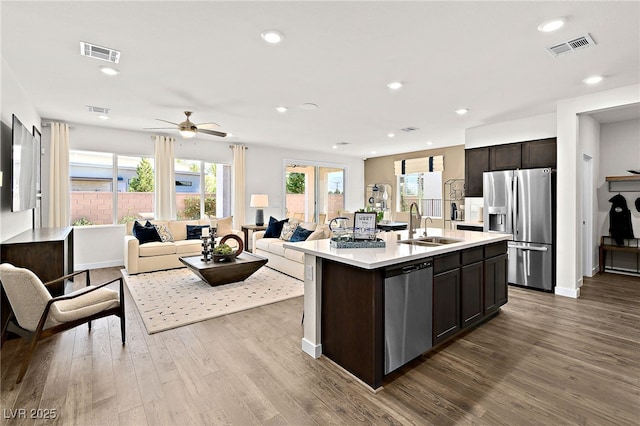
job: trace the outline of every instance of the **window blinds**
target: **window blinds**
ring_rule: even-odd
[[[430,172],[439,171],[444,171],[444,167],[443,155],[438,156],[426,157],[403,160],[399,160],[394,162],[395,175],[399,175]]]

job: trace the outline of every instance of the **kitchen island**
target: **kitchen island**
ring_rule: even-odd
[[[284,243],[286,247],[305,253],[304,335],[302,341],[302,351],[316,358],[323,354],[375,390],[380,389],[385,375],[424,352],[453,337],[468,327],[479,324],[497,313],[500,307],[507,302],[507,242],[512,235],[428,228],[424,239],[425,230],[419,229],[411,236],[407,230],[382,233],[378,235],[387,245],[383,248],[336,249],[331,247],[329,239],[295,243]],[[423,346],[411,348],[415,340]]]

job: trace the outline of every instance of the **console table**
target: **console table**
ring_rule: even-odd
[[[39,228],[26,231],[2,242],[0,249],[0,262],[7,262],[19,267],[30,269],[44,282],[58,278],[74,271],[73,254],[73,227],[62,227],[60,228]],[[3,328],[9,316],[9,303],[2,289],[1,302],[1,324]],[[64,294],[64,282],[50,286],[49,290],[54,297]]]

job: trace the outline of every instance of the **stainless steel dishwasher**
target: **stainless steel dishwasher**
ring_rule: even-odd
[[[432,347],[432,304],[433,272],[432,261],[428,259],[390,267],[385,270],[384,294],[385,306],[384,328],[385,336],[385,374],[389,373],[422,354]]]

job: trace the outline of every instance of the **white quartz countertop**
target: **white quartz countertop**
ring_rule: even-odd
[[[335,248],[330,247],[330,239],[288,243],[283,244],[287,248],[300,251],[308,254],[366,269],[375,269],[409,261],[488,244],[513,239],[511,234],[492,233],[434,228],[427,228],[427,237],[443,237],[462,240],[459,242],[430,247],[399,243],[398,241],[410,239],[408,230],[387,232],[381,232],[377,236],[386,242],[386,248],[357,248],[353,249]],[[423,237],[424,229],[420,228],[413,237],[418,238]]]

